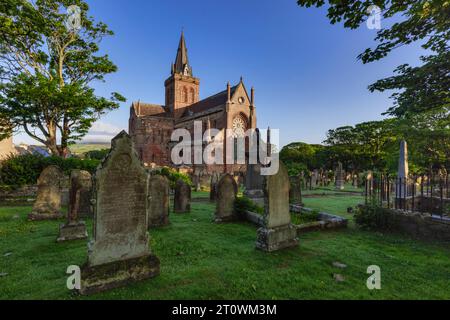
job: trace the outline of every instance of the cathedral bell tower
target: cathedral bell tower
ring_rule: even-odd
[[[176,56],[175,63],[172,64],[171,71],[171,75],[165,82],[165,107],[173,114],[175,119],[177,119],[181,117],[189,106],[199,101],[199,91],[200,79],[193,77],[192,69],[190,65],[187,53],[187,49],[184,36],[184,32],[182,32]]]

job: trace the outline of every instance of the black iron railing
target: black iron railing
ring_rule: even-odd
[[[392,177],[387,174],[374,174],[374,176],[366,179],[364,195],[366,204],[370,202],[385,207],[408,211],[428,212],[433,215],[450,216],[450,197],[449,174],[431,174],[415,175],[402,178]]]

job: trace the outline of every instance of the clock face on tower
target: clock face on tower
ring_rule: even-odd
[[[246,124],[244,120],[240,117],[235,117],[232,122],[232,127],[233,137],[243,137],[247,128],[246,129]]]

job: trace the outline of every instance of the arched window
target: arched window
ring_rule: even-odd
[[[188,91],[186,87],[183,87],[182,92],[182,100],[184,103],[188,103]]]
[[[190,88],[190,93],[191,103],[194,103],[195,99],[195,92],[194,88]]]

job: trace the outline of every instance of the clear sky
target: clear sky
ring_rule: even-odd
[[[382,61],[364,65],[355,58],[366,48],[373,46],[376,30],[370,30],[364,26],[357,30],[344,29],[341,24],[331,25],[326,17],[326,8],[300,8],[294,0],[232,0],[222,1],[200,0],[191,1],[169,0],[89,0],[91,15],[107,24],[116,34],[106,39],[101,44],[102,51],[107,52],[119,69],[118,73],[108,76],[105,83],[94,83],[97,93],[108,96],[111,91],[118,91],[128,99],[119,109],[101,118],[87,139],[102,139],[128,127],[129,107],[132,101],[139,100],[152,103],[164,104],[164,80],[169,76],[171,64],[174,60],[181,31],[184,27],[190,61],[195,76],[201,78],[200,95],[202,99],[225,89],[227,81],[236,84],[242,75],[247,89],[254,85],[259,128],[280,128],[281,146],[296,141],[321,144],[328,129],[382,118],[381,114],[392,104],[388,93],[370,93],[367,89],[368,85],[381,78],[391,75],[396,66],[405,63],[417,64],[420,51],[416,45],[400,48]],[[23,135],[16,135],[14,142],[32,142]]]

